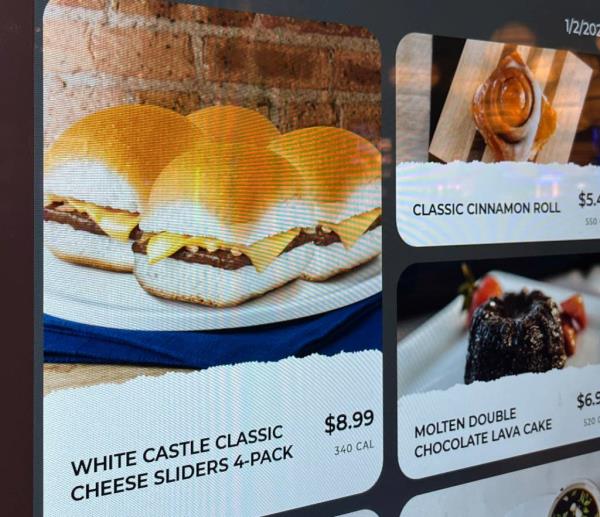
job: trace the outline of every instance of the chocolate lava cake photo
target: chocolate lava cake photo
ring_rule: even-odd
[[[564,368],[569,357],[576,353],[576,335],[588,325],[582,296],[575,294],[560,304],[541,291],[523,289],[519,292],[503,292],[502,286],[494,276],[488,274],[476,283],[467,267],[463,265],[466,281],[459,290],[465,297],[464,309],[468,309],[468,348],[464,381],[467,385],[477,381],[491,381],[507,376],[529,373],[543,373],[551,370]]]
[[[600,365],[600,254],[581,257],[549,257],[538,262],[525,258],[474,261],[469,265],[457,261],[412,265],[399,279],[397,291],[397,398],[475,384],[479,387],[496,381],[526,383],[548,376],[560,378]]]
[[[539,291],[528,292],[524,290],[519,293],[509,293],[490,299],[475,311],[469,337],[469,347],[464,381],[469,384],[475,381],[491,381],[505,376],[531,372],[540,373],[566,366],[567,354],[559,307],[556,302]]]

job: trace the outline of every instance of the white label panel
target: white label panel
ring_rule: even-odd
[[[486,164],[479,162],[453,162],[448,164],[430,163],[405,163],[397,166],[396,181],[396,217],[398,230],[403,239],[411,246],[457,245],[592,239],[600,237],[600,167],[556,164],[543,165],[509,162]]]
[[[44,492],[45,514],[49,516],[140,516],[239,515],[258,515],[278,512],[362,492],[370,488],[378,479],[382,463],[382,356],[378,350],[327,357],[316,355],[301,359],[292,358],[276,363],[248,363],[189,373],[170,373],[158,378],[140,377],[122,385],[105,385],[55,392],[44,398]],[[328,415],[352,414],[367,410],[373,410],[372,423],[325,433]]]
[[[488,383],[479,382],[469,385],[457,385],[445,391],[433,391],[404,396],[398,402],[399,462],[404,473],[411,478],[422,478],[595,438],[600,437],[600,366],[593,365],[582,368],[571,367],[542,374],[527,374],[504,378]]]

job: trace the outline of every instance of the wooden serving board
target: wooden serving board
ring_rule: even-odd
[[[159,376],[172,371],[187,371],[185,370],[176,370],[165,368],[110,365],[66,364],[53,364],[46,363],[43,370],[43,383],[44,397],[52,392],[72,388],[78,388],[102,384],[120,384],[140,376]]]
[[[538,155],[535,161],[539,163],[568,163],[579,121],[586,98],[593,72],[591,67],[571,52],[523,46],[506,45],[499,43],[468,40],[465,45],[440,117],[429,148],[429,152],[444,163],[456,160],[467,161],[477,155],[477,131],[472,114],[471,108],[473,97],[478,87],[487,79],[497,66],[502,57],[511,52],[516,48],[526,62],[550,103],[557,113],[557,130]],[[493,161],[491,152],[486,148],[479,152],[480,159],[485,162]]]
[[[396,59],[396,148],[397,162],[428,162],[428,151],[430,132],[430,115],[431,97],[433,37],[429,35],[413,33],[402,38],[397,50]]]

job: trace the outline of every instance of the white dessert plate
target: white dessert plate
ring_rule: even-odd
[[[455,385],[464,383],[464,377],[468,346],[468,335],[466,327],[466,314],[462,312],[462,297],[458,296],[447,306],[432,317],[398,344],[398,396],[437,390],[445,390]],[[567,361],[567,366],[581,366],[600,363],[600,297],[583,293],[584,301],[588,317],[588,327],[577,336],[577,353]],[[494,271],[490,273],[497,278],[505,291],[517,292],[524,288],[531,290],[538,289],[559,303],[576,293],[571,290],[507,273]]]
[[[59,260],[45,248],[44,253],[44,312],[52,316],[84,324],[131,330],[168,331],[214,330],[246,327],[280,322],[320,314],[355,303],[381,291],[381,261],[380,257],[361,267],[326,282],[315,283],[298,280],[239,306],[228,308],[214,308],[160,299],[149,294],[141,288],[132,274],[117,273],[79,266]]]
[[[520,504],[505,514],[504,517],[548,517],[548,513],[555,499],[555,495],[551,494],[546,494],[541,496],[536,497],[532,500]]]

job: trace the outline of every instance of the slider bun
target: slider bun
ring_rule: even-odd
[[[271,141],[281,134],[272,122],[257,111],[232,105],[222,105],[205,108],[189,114],[187,118],[201,130],[203,138],[222,144],[239,145],[250,145],[260,147],[267,147]]]
[[[153,265],[149,265],[147,256],[136,252],[134,273],[140,285],[149,293],[162,298],[218,307],[235,306],[273,290],[299,278],[310,260],[312,251],[310,246],[300,246],[276,258],[264,272],[258,272],[253,266],[246,266],[236,270],[228,270],[208,265],[191,263],[171,258],[167,258]],[[272,310],[277,311],[276,301]]]
[[[376,257],[381,253],[382,241],[382,231],[381,226],[363,234],[352,248],[346,249],[342,244],[338,242],[325,246],[317,246],[313,244],[308,245],[312,248],[313,254],[312,260],[304,270],[301,278],[305,280],[320,282],[325,281],[337,275],[348,272],[368,262]]]
[[[176,156],[189,148],[199,136],[199,130],[185,117],[170,110],[150,105],[124,105],[103,110],[87,116],[75,123],[58,137],[46,154],[44,168],[45,193],[63,197],[70,197],[100,205],[133,212],[141,212],[157,174]]]
[[[213,237],[228,243],[249,245],[263,238],[294,228],[305,226],[313,220],[311,204],[301,199],[301,179],[297,171],[287,160],[265,148],[234,147],[203,141],[173,160],[158,177],[151,192],[147,209],[140,224],[141,229],[147,232],[167,231],[185,235]]]
[[[319,126],[297,130],[283,135],[271,142],[270,149],[284,157],[297,168],[303,178],[303,196],[315,202],[318,209],[317,217],[328,222],[338,222],[344,219],[381,206],[381,155],[375,146],[365,139],[347,130],[333,127]]]
[[[47,246],[55,256],[65,261],[81,265],[118,272],[133,272],[134,259],[130,243],[117,240],[105,235],[99,235],[84,231],[76,230],[69,225],[50,221],[44,221],[44,239]]]

